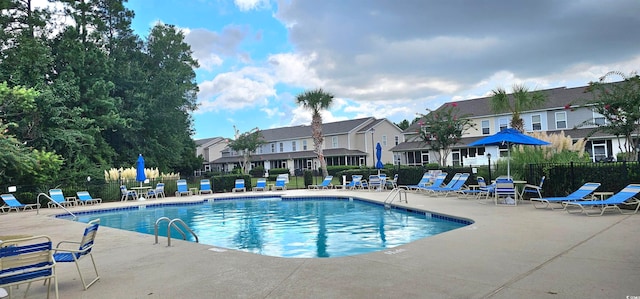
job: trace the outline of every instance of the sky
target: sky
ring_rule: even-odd
[[[583,86],[614,70],[630,75],[640,69],[640,0],[540,0],[532,1],[490,0],[484,1],[378,0],[130,0],[125,6],[135,12],[132,29],[144,39],[156,22],[174,25],[184,31],[185,37],[200,65],[196,71],[199,109],[193,113],[195,139],[217,137],[234,138],[234,128],[243,133],[251,130],[310,124],[312,114],[295,103],[296,96],[306,91],[320,88],[334,95],[333,105],[322,113],[324,123],[366,117],[386,118],[395,123],[427,113],[446,102],[482,97],[499,87],[510,91],[513,84],[523,84],[531,90]]]

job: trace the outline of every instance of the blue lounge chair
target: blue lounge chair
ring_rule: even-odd
[[[199,194],[201,195],[205,193],[208,194],[214,193],[211,187],[211,183],[209,179],[202,179],[200,182],[200,187]]]
[[[267,187],[267,182],[265,178],[258,178],[256,182],[256,186],[252,188],[252,191],[265,191]]]
[[[332,188],[332,183],[333,176],[329,176],[331,175],[325,177],[321,184],[317,185],[310,185],[309,184],[308,189],[314,189],[318,190],[323,189],[327,189]]]
[[[274,190],[283,190],[283,191],[287,189],[286,185],[287,181],[287,178],[283,176],[278,176],[278,177],[274,186]]]
[[[53,258],[52,243],[49,237],[45,236],[36,236],[28,238],[5,240],[0,245],[0,285],[4,288],[8,288],[8,294],[11,299],[13,285],[28,284],[23,297],[27,299],[30,283],[42,280],[48,282],[47,295],[48,299],[51,288],[51,281],[53,280],[55,288],[55,298],[59,298],[58,285],[55,268],[56,264]]]
[[[102,199],[100,198],[92,198],[88,191],[79,191],[77,192],[76,192],[78,200],[79,200],[78,203],[83,205],[92,204],[98,204],[102,203]]]
[[[39,207],[40,203],[32,204],[24,204],[20,202],[15,198],[13,194],[2,194],[0,196],[4,202],[4,204],[1,208],[0,206],[0,210],[3,214],[5,212],[5,208],[9,213],[11,210],[15,210],[16,212],[29,210],[33,210],[34,207]]]
[[[467,186],[465,189],[464,187],[460,190],[456,192],[460,194],[461,195],[468,196],[473,195],[478,199],[479,197],[483,195],[488,196],[488,192],[489,190],[483,177],[479,176],[476,178],[477,184],[473,188],[469,188],[472,186]]]
[[[189,191],[187,183],[187,181],[183,179],[179,179],[181,180],[177,180],[177,189],[175,193],[176,196],[189,195],[191,195],[191,191]]]
[[[590,182],[586,183],[578,189],[572,193],[564,197],[535,198],[531,198],[530,200],[533,206],[539,209],[544,208],[548,208],[555,209],[550,205],[553,203],[559,204],[561,208],[565,208],[563,204],[562,206],[562,202],[582,200],[584,199],[596,190],[601,184],[597,183]]]
[[[437,187],[442,187],[443,183],[447,176],[447,173],[440,173],[432,183],[424,186],[419,183],[415,185],[410,185],[406,186],[406,189],[413,190],[420,190],[424,188]],[[424,174],[423,177],[424,179]]]
[[[433,188],[428,190],[429,194],[436,195],[440,195],[444,194],[445,197],[452,193],[456,193],[462,190],[466,183],[470,175],[471,174],[465,173],[460,174],[456,174],[449,183],[447,187]]]
[[[152,189],[147,192],[147,198],[154,197],[157,199],[160,196],[164,198],[165,197],[165,193],[164,189],[165,185],[164,183],[157,183],[155,189]]]
[[[415,190],[428,192],[430,191],[438,189],[439,190],[445,189],[449,189],[453,188],[453,187],[458,180],[459,178],[462,174],[460,173],[456,173],[446,185],[442,186],[442,183],[438,185],[435,184],[437,182],[439,178],[435,180],[433,185],[432,185],[425,187],[419,187]],[[441,176],[440,174],[439,177]],[[445,177],[446,179],[446,174]]]
[[[134,200],[138,199],[138,195],[136,191],[134,190],[128,190],[126,186],[125,185],[121,185],[123,186],[120,186],[121,194],[121,201],[125,201],[129,199],[130,198]]]
[[[431,178],[431,176],[429,172],[425,172],[422,177],[420,181],[416,184],[415,185],[411,185],[403,186],[403,188],[412,190],[421,187],[426,187],[432,185]],[[445,177],[446,179],[446,175],[445,173]],[[439,183],[442,184],[442,183],[443,182]]]
[[[628,215],[637,213],[640,206],[640,201],[634,197],[640,192],[640,184],[629,184],[619,192],[604,200],[589,200],[567,201],[562,203],[565,207],[568,213],[583,213],[589,216],[600,216],[610,209],[616,210],[622,214]],[[630,212],[623,212],[620,208],[621,205],[636,205],[635,209]],[[599,208],[600,213],[591,213],[585,208]]]
[[[236,179],[235,182],[235,186],[232,190],[232,192],[246,192],[245,182],[244,179]]]
[[[60,189],[50,189],[49,192],[50,197],[52,201],[48,201],[48,206],[49,208],[61,206],[65,207],[68,206],[75,206],[76,202],[75,197],[65,197],[62,190]]]
[[[99,225],[101,219],[95,219],[90,221],[85,228],[83,236],[80,242],[70,241],[62,241],[57,244],[53,257],[56,263],[60,263],[71,262],[75,263],[77,269],[85,290],[86,290],[100,278],[92,253],[92,250]],[[79,262],[84,256],[90,256],[96,276],[97,277],[87,284],[80,269]],[[64,248],[69,246],[67,245],[70,244],[75,248]]]

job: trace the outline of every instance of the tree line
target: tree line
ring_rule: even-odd
[[[148,167],[156,167],[162,172],[190,173],[201,166],[202,161],[196,157],[191,113],[197,108],[196,98],[198,90],[194,69],[198,67],[183,33],[173,25],[157,24],[151,28],[147,36],[142,38],[134,33],[131,27],[134,12],[124,7],[125,0],[106,0],[84,1],[67,0],[51,1],[49,8],[33,8],[31,0],[9,0],[0,2],[0,22],[3,28],[0,33],[0,160],[2,185],[16,184],[39,185],[44,188],[84,179],[88,176],[98,179],[102,178],[105,169],[134,166],[138,154],[143,154]]]

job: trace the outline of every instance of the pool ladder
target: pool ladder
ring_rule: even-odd
[[[168,221],[167,230],[168,247],[172,246],[171,245],[171,227],[175,228],[182,236],[184,241],[187,239],[186,233],[178,227],[178,223],[180,225],[195,237],[195,240],[198,244],[199,240],[198,237],[189,227],[186,223],[179,218],[171,219],[167,217],[161,217],[156,220],[154,228],[155,236],[155,244],[158,244],[158,230],[159,224],[163,221]]]
[[[407,190],[403,188],[399,188],[395,187],[397,188],[392,189],[385,200],[384,203],[385,208],[390,208],[390,205],[397,197],[399,202],[402,202],[402,198],[404,194],[404,199],[405,203],[408,203],[407,196]]]

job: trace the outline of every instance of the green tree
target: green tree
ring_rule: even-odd
[[[264,144],[264,140],[260,131],[257,127],[249,131],[244,133],[240,133],[238,129],[234,126],[235,135],[235,139],[229,141],[229,147],[233,150],[239,153],[243,156],[243,160],[241,166],[243,173],[250,173],[248,168],[251,157],[251,153],[255,152],[260,145]]]
[[[323,176],[327,177],[328,173],[326,167],[326,163],[323,152],[323,146],[324,136],[322,132],[322,121],[321,110],[328,109],[332,103],[334,96],[331,94],[326,92],[321,89],[306,91],[296,97],[296,103],[311,111],[312,113],[312,120],[311,124],[312,132],[312,136],[314,143],[314,150],[317,155],[322,170]]]
[[[588,101],[586,105],[594,112],[604,116],[605,122],[596,122],[589,120],[579,125],[597,126],[590,132],[589,137],[597,132],[603,132],[623,139],[623,143],[619,143],[619,148],[627,161],[633,161],[637,160],[638,154],[638,147],[640,147],[640,109],[640,76],[634,73],[627,75],[620,72],[613,71],[604,75],[596,82],[590,82],[587,91],[592,94],[593,99]],[[610,78],[615,76],[622,78],[622,82],[612,83],[606,83]]]
[[[13,122],[6,122],[8,118],[26,114],[35,108],[34,99],[39,94],[33,90],[22,87],[17,87],[9,88],[7,83],[0,83],[0,181],[4,184],[41,184],[54,178],[59,171],[62,165],[62,161],[61,157],[52,152],[34,150],[26,145],[20,140],[9,132],[20,124]]]
[[[468,118],[470,116],[466,114],[461,115],[456,103],[446,104],[435,111],[427,109],[429,113],[425,115],[420,114],[422,119],[419,123],[420,127],[418,131],[418,138],[439,156],[439,162],[442,166],[446,165],[446,160],[451,152],[451,147],[459,142],[464,132],[476,125]]]
[[[500,87],[496,89],[492,90],[491,107],[494,113],[512,112],[511,127],[520,131],[520,132],[524,132],[524,122],[520,115],[522,111],[525,111],[539,106],[546,102],[547,98],[542,92],[530,92],[527,87],[523,85],[515,84],[512,88],[512,94],[507,94],[506,90]]]
[[[406,130],[410,125],[409,121],[405,119],[395,125],[397,126],[402,130]]]

